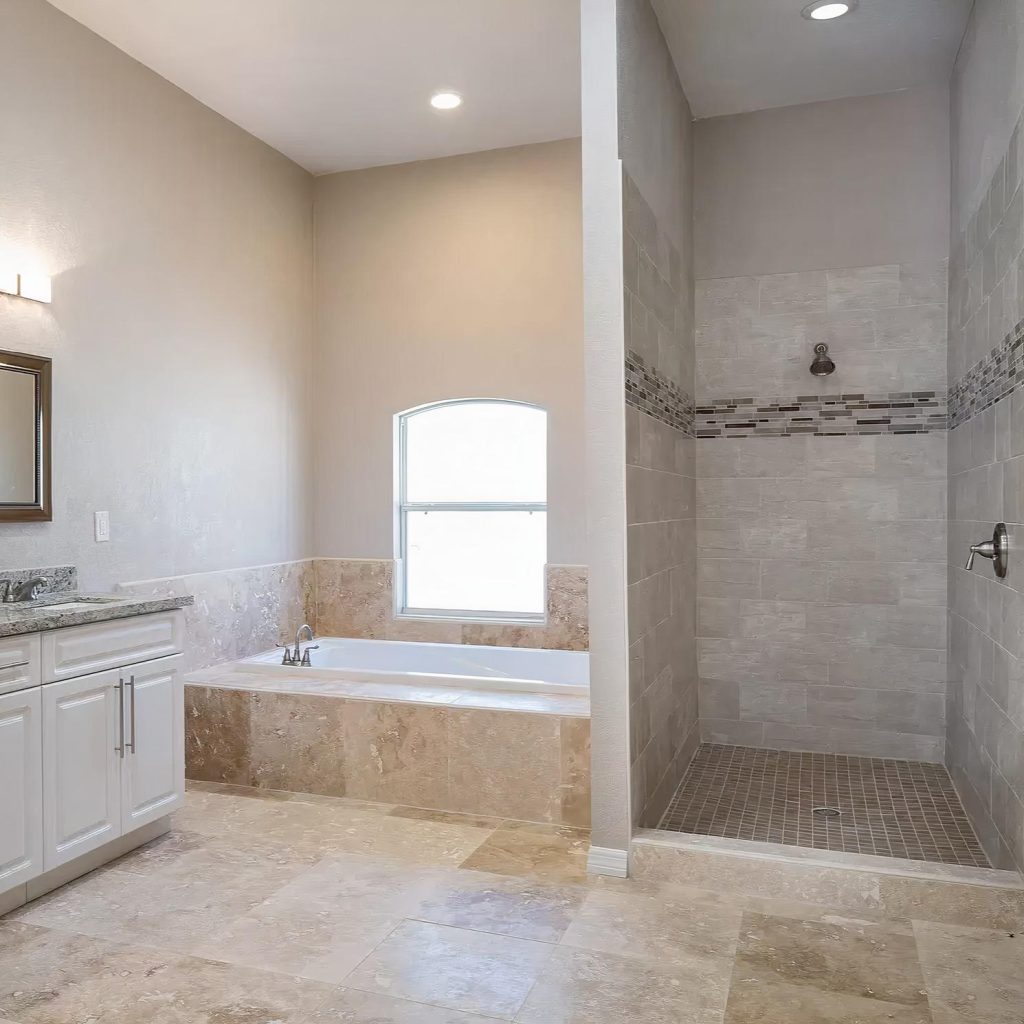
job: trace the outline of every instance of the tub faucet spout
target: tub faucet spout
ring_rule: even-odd
[[[296,640],[292,664],[297,664],[303,666],[310,667],[312,663],[310,656],[310,651],[319,649],[319,645],[311,645],[315,638],[313,628],[307,624],[303,624],[297,631],[296,636]],[[301,647],[302,640],[304,632],[308,636],[311,646],[309,646],[303,651]]]

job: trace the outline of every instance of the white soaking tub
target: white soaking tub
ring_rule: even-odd
[[[385,641],[320,637],[315,642],[320,648],[311,651],[312,667],[286,666],[281,664],[283,652],[280,648],[238,662],[239,670],[287,674],[290,679],[306,676],[312,680],[327,677],[350,682],[447,688],[469,691],[539,694],[563,697],[589,697],[589,655],[585,652],[575,652],[465,645]]]

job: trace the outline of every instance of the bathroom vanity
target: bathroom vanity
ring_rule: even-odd
[[[184,596],[157,600],[64,597],[53,603],[24,606],[0,604],[0,913],[6,912],[169,830],[169,815],[184,798],[183,657],[185,639],[183,608],[193,600]]]

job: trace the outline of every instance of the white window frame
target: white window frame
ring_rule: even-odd
[[[543,412],[547,418],[547,409],[531,403],[508,399],[466,398],[431,403],[397,414],[395,418],[395,495],[395,543],[396,547],[395,614],[397,618],[519,624],[544,624],[547,620],[547,576],[545,564],[544,593],[545,611],[539,613],[417,608],[407,606],[407,522],[409,513],[438,511],[477,512],[497,511],[548,512],[548,503],[494,502],[409,502],[406,497],[407,463],[407,427],[410,420],[418,415],[457,405],[510,405],[523,406]]]

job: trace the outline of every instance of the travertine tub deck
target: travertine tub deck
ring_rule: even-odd
[[[583,827],[590,825],[590,727],[588,698],[544,694],[488,692],[349,681],[295,672],[245,672],[229,666],[190,674],[186,688],[186,747],[188,776],[192,780],[388,802],[432,809]]]
[[[1024,1001],[1023,899],[1012,897],[997,908],[988,889],[969,886],[966,899],[877,900],[872,910],[803,899],[740,895],[729,888],[587,878],[587,831],[465,815],[426,813],[399,806],[193,784],[170,834],[0,920],[0,1019],[18,1024],[64,1024],[91,1019],[113,1024],[480,1024],[501,1020],[532,1024],[813,1024],[828,1020],[912,1024],[1017,1024]]]

